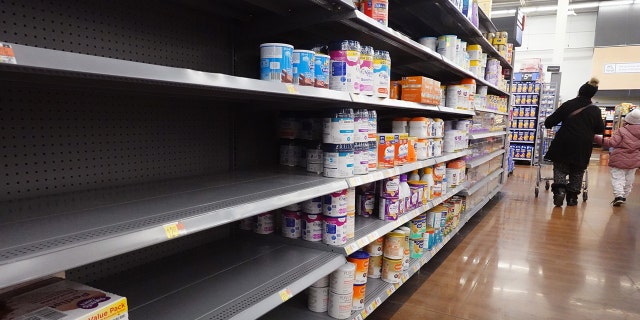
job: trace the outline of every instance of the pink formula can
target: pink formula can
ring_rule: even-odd
[[[301,228],[302,238],[307,241],[317,242],[322,240],[323,228],[323,219],[322,215],[318,214],[304,214],[301,221]]]
[[[282,226],[281,231],[283,236],[290,238],[301,238],[301,226],[302,216],[299,212],[295,211],[290,211],[282,210]]]
[[[347,215],[347,202],[348,194],[347,196],[348,189],[336,192],[323,196],[323,215],[330,217],[341,217]]]
[[[329,245],[336,246],[340,246],[346,244],[348,239],[347,234],[347,216],[339,217],[331,217],[325,216],[323,220],[323,233],[322,238],[324,243]]]
[[[254,232],[260,234],[269,234],[273,233],[275,228],[274,223],[274,217],[273,212],[267,212],[257,215],[256,222],[254,226]]]
[[[330,73],[329,88],[333,90],[355,93],[359,93],[360,91],[360,50],[360,46],[359,41],[347,40],[332,43],[329,45],[330,67]]]
[[[375,205],[375,198],[376,198],[374,194],[358,194],[356,202],[356,213],[361,216],[368,217],[372,216],[374,211]]]

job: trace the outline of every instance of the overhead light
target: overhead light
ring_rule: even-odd
[[[579,9],[594,8],[599,6],[599,3],[597,2],[591,2],[587,3],[570,4],[568,9],[572,10],[575,9]],[[639,1],[640,1],[640,0],[636,0]]]
[[[603,7],[604,6],[609,6],[626,5],[633,4],[634,1],[632,0],[618,0],[616,1],[603,1],[599,3],[599,6]]]
[[[492,11],[492,16],[495,15],[513,15],[517,12],[516,11],[515,9],[508,9],[506,10],[498,10]]]

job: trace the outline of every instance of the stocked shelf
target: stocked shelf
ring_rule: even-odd
[[[467,169],[468,168],[474,168],[480,165],[489,161],[497,156],[505,153],[505,149],[501,149],[493,152],[489,154],[466,162]]]
[[[511,128],[511,131],[536,131],[537,129],[521,128]]]
[[[511,106],[516,107],[538,107],[538,105],[532,104],[514,104]]]
[[[481,180],[472,185],[467,189],[465,191],[461,192],[461,194],[466,195],[471,195],[495,178],[504,172],[504,168],[499,168]]]
[[[316,281],[332,272],[346,262],[346,258],[340,254],[283,244],[262,239],[239,238],[221,243],[215,243],[171,256],[137,269],[96,281],[91,285],[126,296],[129,302],[129,317],[136,319],[243,319],[255,319],[302,291]],[[259,265],[259,273],[255,267]]]
[[[404,0],[400,1],[398,0],[393,3],[393,8],[389,13],[389,20],[392,27],[414,38],[418,38],[427,35],[435,35],[454,34],[461,38],[468,43],[475,43],[481,45],[483,51],[496,58],[500,61],[503,68],[513,69],[506,58],[500,55],[498,51],[483,36],[481,31],[469,21],[455,5],[450,0],[418,1]],[[423,13],[429,13],[427,16]]]
[[[508,133],[505,131],[494,131],[496,132],[477,133],[473,133],[469,134],[469,138],[472,139],[479,139],[491,137],[495,137],[505,135]]]
[[[531,162],[532,160],[533,159],[525,158],[515,158],[514,156],[513,160],[523,161],[527,161]]]
[[[385,301],[401,286],[405,283],[438,253],[464,226],[483,206],[501,190],[502,185],[500,185],[471,210],[467,210],[461,218],[459,226],[448,235],[444,237],[443,242],[437,245],[431,250],[425,250],[423,256],[419,259],[412,259],[408,269],[401,274],[399,283],[389,283],[376,278],[369,278],[367,279],[364,309],[353,311],[351,315],[348,319],[357,320],[362,320],[368,317],[379,306]],[[321,320],[329,320],[334,318],[329,317],[327,313],[318,313],[309,311],[307,307],[307,298],[305,294],[300,294],[292,299],[288,302],[271,311],[261,318],[264,320],[292,318],[298,319]]]
[[[513,119],[522,119],[533,120],[537,120],[537,117],[528,117],[518,116],[514,116]],[[516,129],[518,128],[514,128],[512,129]]]
[[[105,190],[90,191],[79,194],[66,194],[42,199],[7,202],[0,204],[2,215],[0,227],[0,285],[4,287],[96,261],[101,259],[166,241],[184,234],[193,233],[308,199],[347,188],[347,182],[343,179],[334,179],[304,174],[252,172],[171,181]],[[179,224],[178,234],[172,234],[167,230]],[[19,211],[20,215],[10,214]]]
[[[526,144],[535,144],[535,141],[522,141],[512,140],[511,143]]]
[[[457,152],[445,154],[441,156],[425,160],[422,160],[392,168],[380,169],[366,175],[358,175],[345,179],[350,187],[354,187],[386,178],[413,171],[422,168],[435,165],[435,164],[445,162],[468,155],[470,154],[470,150],[463,150]]]
[[[502,115],[509,115],[509,113],[507,112],[502,112],[495,110],[480,108],[475,108],[475,111],[486,112]]]

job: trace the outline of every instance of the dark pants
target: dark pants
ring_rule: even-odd
[[[579,194],[582,188],[582,182],[585,169],[576,168],[570,165],[567,165],[562,163],[554,162],[553,167],[554,183],[564,185],[566,185],[566,191],[572,193]],[[568,183],[567,180],[567,175],[568,177]]]

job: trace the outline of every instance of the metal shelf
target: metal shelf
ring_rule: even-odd
[[[316,281],[332,272],[346,262],[345,257],[340,254],[294,246],[290,246],[264,239],[237,238],[223,243],[214,243],[177,254],[126,272],[91,283],[91,285],[126,296],[129,303],[129,313],[131,318],[140,319],[255,319],[301,292]]]
[[[540,95],[540,93],[538,92],[530,92],[532,93],[526,92],[512,92],[512,94],[525,95]]]
[[[467,164],[467,168],[474,168],[478,166],[491,160],[497,156],[502,154],[505,153],[505,149],[500,149],[489,154],[469,161],[467,161],[466,166]]]
[[[528,104],[513,104],[512,107],[538,107],[538,105]]]
[[[0,203],[0,287],[5,287],[169,240],[186,233],[193,233],[308,199],[347,188],[345,179],[331,179],[313,175],[290,173],[271,173],[265,172],[240,173],[184,179],[68,194],[40,199],[29,199]]]
[[[531,162],[532,160],[533,159],[523,158],[513,158],[513,160],[526,161],[527,161]]]
[[[487,184],[492,180],[504,172],[504,168],[499,168],[481,180],[476,182],[476,183],[471,186],[466,190],[461,193],[464,195],[471,195],[474,193],[483,186]]]
[[[470,154],[470,150],[464,150],[458,152],[448,153],[441,156],[425,160],[422,160],[392,168],[382,169],[377,170],[366,175],[359,175],[345,179],[350,187],[354,187],[386,178],[413,171],[418,169],[459,158]]]
[[[482,32],[467,19],[455,6],[451,1],[447,0],[421,1],[403,0],[395,0],[393,8],[389,13],[389,20],[392,27],[414,38],[418,38],[427,35],[431,35],[436,36],[446,34],[454,34],[461,38],[468,43],[475,43],[481,45],[483,51],[498,59],[504,68],[512,69],[506,58],[500,55],[498,51],[483,37]]]
[[[487,112],[502,115],[509,115],[509,113],[507,112],[502,112],[495,110],[479,108],[476,108],[475,111]]]
[[[478,13],[479,23],[483,26],[487,33],[488,32],[498,32],[497,28],[491,20],[481,8],[478,8]]]
[[[511,128],[511,131],[535,131],[538,129],[532,128],[533,129],[526,128]]]
[[[534,141],[518,141],[512,140],[511,143],[527,144],[533,144],[536,142]]]
[[[484,138],[500,136],[505,135],[508,133],[505,131],[494,131],[496,132],[477,133],[473,133],[469,134],[469,138],[472,139],[480,139]]]
[[[514,116],[513,119],[524,119],[533,120],[537,120],[537,117],[526,117]]]
[[[492,191],[489,195],[485,196],[483,200],[482,200],[473,208],[467,211],[464,215],[465,215],[463,220],[465,224],[491,200],[496,194],[502,190],[503,185],[501,183],[497,188]]]

